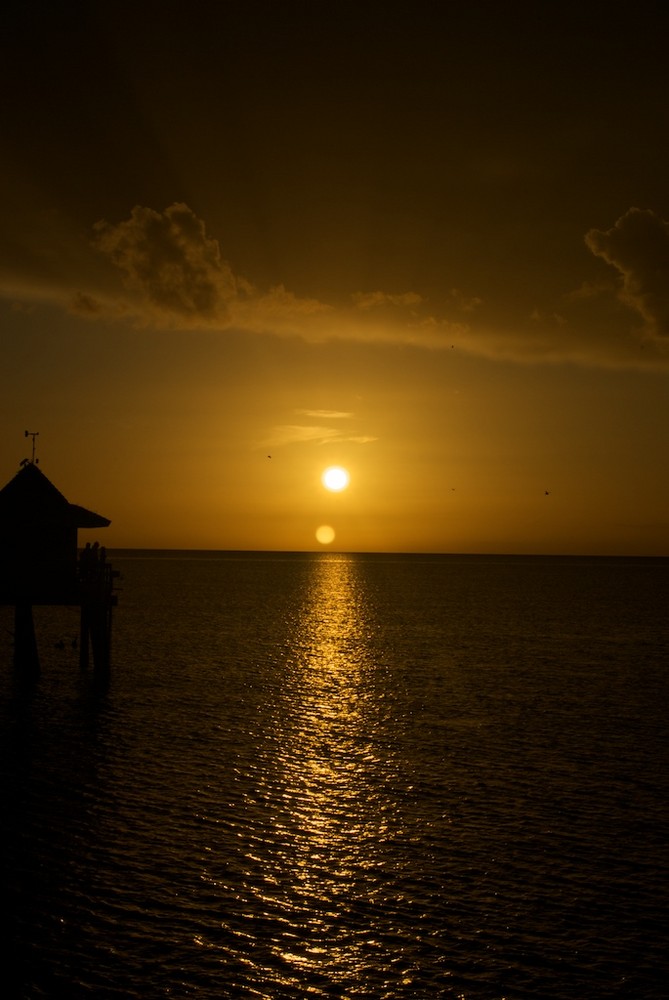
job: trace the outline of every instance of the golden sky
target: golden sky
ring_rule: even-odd
[[[36,431],[40,468],[68,498],[112,518],[103,540],[109,547],[669,555],[669,171],[665,42],[669,18],[661,4],[552,4],[335,2],[34,3],[7,16],[2,80],[0,282],[0,486],[31,452],[24,430]],[[339,493],[325,491],[320,476],[329,464],[347,468],[351,484]],[[315,535],[326,524],[335,535],[325,546]]]

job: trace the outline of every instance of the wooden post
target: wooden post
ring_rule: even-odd
[[[109,636],[107,626],[107,608],[101,600],[94,610],[91,622],[91,642],[93,654],[94,671],[96,676],[99,680],[104,680],[108,677],[110,668],[110,657]]]
[[[111,662],[111,645],[112,611],[116,599],[113,593],[113,580],[118,575],[105,560],[87,567],[86,573],[82,579],[80,642],[80,668],[87,669],[89,662],[89,656],[92,651],[94,674],[98,682],[106,685],[109,679]]]
[[[79,666],[82,671],[87,670],[89,663],[90,626],[88,609],[86,603],[82,599],[80,614],[79,658]]]
[[[39,656],[34,626],[32,605],[28,602],[22,601],[15,605],[14,652],[14,667],[26,677],[35,678],[39,676],[40,672]]]

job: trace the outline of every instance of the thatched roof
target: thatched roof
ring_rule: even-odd
[[[0,527],[5,529],[14,525],[31,525],[44,524],[59,525],[63,527],[88,528],[106,527],[111,523],[109,519],[78,505],[70,503],[47,478],[35,464],[27,462],[0,492]]]

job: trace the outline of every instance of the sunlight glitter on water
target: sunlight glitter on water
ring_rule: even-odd
[[[315,562],[307,595],[299,612],[294,658],[287,666],[287,695],[279,728],[278,779],[294,821],[291,840],[283,846],[283,878],[292,883],[296,898],[314,909],[309,924],[310,943],[299,952],[287,934],[286,944],[277,946],[282,960],[302,975],[307,970],[323,975],[325,968],[332,981],[353,977],[364,961],[362,943],[337,930],[367,865],[360,852],[369,818],[361,816],[362,761],[373,758],[365,744],[363,673],[369,654],[365,651],[363,605],[357,592],[354,562],[343,560]]]
[[[8,883],[23,995],[120,996],[137,1000],[167,996],[286,998],[306,996],[402,1000],[425,996],[479,1000],[625,996],[654,1000],[666,995],[663,907],[658,887],[665,884],[666,774],[661,750],[666,726],[667,573],[661,566],[558,561],[348,557],[324,552],[317,555],[130,560],[115,640],[116,668],[108,698],[94,700],[54,646],[34,697],[17,701],[7,689],[3,779]]]

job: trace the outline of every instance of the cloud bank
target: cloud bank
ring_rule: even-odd
[[[669,224],[652,211],[630,208],[608,231],[592,229],[585,235],[586,244],[593,254],[600,257],[617,270],[622,278],[622,287],[619,293],[620,299],[643,318],[646,333],[651,337],[669,338]]]
[[[73,239],[71,230],[45,234],[37,268],[15,266],[0,273],[0,293],[20,307],[49,303],[91,321],[107,320],[149,328],[234,331],[300,339],[308,343],[345,342],[445,351],[454,350],[474,356],[517,363],[542,364],[568,362],[599,366],[649,368],[669,364],[669,225],[652,211],[631,208],[608,230],[591,229],[584,237],[588,250],[614,270],[610,278],[591,277],[584,269],[579,287],[565,290],[559,301],[532,302],[533,290],[529,287],[525,301],[487,301],[481,296],[459,291],[446,276],[437,303],[412,290],[353,291],[335,303],[298,295],[280,283],[263,290],[235,271],[200,218],[185,204],[176,202],[161,212],[137,205],[121,223],[98,222],[89,241]],[[630,308],[643,323],[630,322]]]
[[[371,342],[391,342],[436,348],[444,347],[465,331],[465,325],[448,319],[436,320],[425,307],[424,298],[413,292],[391,294],[381,291],[353,293],[348,308],[297,295],[280,283],[263,292],[234,270],[221,254],[218,241],[207,236],[205,225],[185,203],[172,204],[163,213],[137,205],[128,219],[115,225],[102,220],[95,227],[93,246],[122,276],[125,292],[124,302],[107,303],[107,310],[132,317],[141,325],[234,329],[285,336],[296,336],[314,342],[336,339]],[[105,303],[84,292],[72,298],[71,308],[88,317],[105,313]]]
[[[174,204],[161,213],[138,206],[133,209],[129,219],[114,226],[102,220],[95,227],[94,245],[117,266],[124,276],[128,287],[140,293],[150,306],[166,317],[175,316],[186,321],[225,321],[228,305],[237,298],[243,287],[235,277],[230,266],[221,256],[218,241],[207,237],[204,225],[185,204]]]

